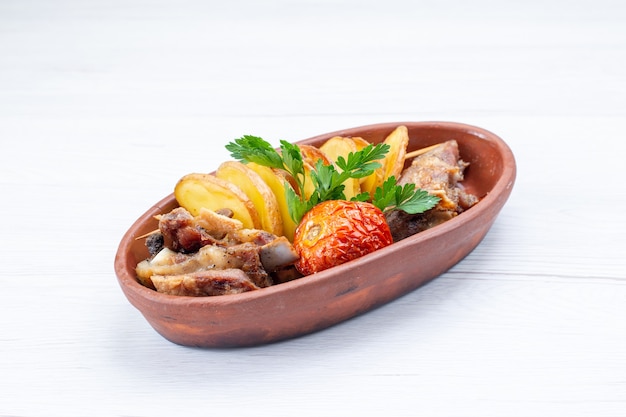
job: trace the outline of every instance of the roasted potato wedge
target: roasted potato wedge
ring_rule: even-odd
[[[304,164],[304,173],[305,175],[303,192],[306,199],[309,199],[314,192],[315,188],[313,181],[311,177],[311,173],[315,170],[314,166],[309,163],[305,161]]]
[[[399,126],[385,138],[384,143],[390,146],[389,151],[383,160],[380,161],[382,166],[371,175],[365,178],[361,183],[362,190],[368,192],[372,195],[377,187],[382,186],[383,182],[391,176],[395,176],[397,180],[403,169],[409,139],[408,130],[405,126]]]
[[[296,226],[289,213],[289,208],[286,197],[286,188],[291,186],[288,180],[281,171],[271,169],[271,168],[250,162],[246,165],[260,176],[265,183],[269,186],[273,193],[277,202],[282,222],[282,234],[291,241],[293,241]]]
[[[175,187],[174,194],[177,201],[180,206],[188,210],[192,215],[196,216],[200,213],[200,209],[204,208],[215,211],[226,208],[232,210],[234,214],[233,217],[242,222],[244,228],[252,228],[259,229],[261,225],[258,214],[254,205],[245,193],[237,186],[229,182],[210,174],[205,174],[193,173],[184,176],[178,182]]]
[[[328,165],[332,164],[332,160],[319,148],[309,145],[304,144],[299,146],[303,159],[305,176],[304,183],[304,193],[307,200],[315,190],[315,187],[311,178],[311,172],[314,171],[318,160],[321,160],[324,165]]]
[[[260,228],[275,235],[280,236],[283,234],[283,222],[276,196],[270,187],[258,173],[246,165],[238,161],[226,161],[220,165],[215,173],[216,177],[234,184],[246,194],[254,206],[258,214],[260,222]]]
[[[355,153],[358,149],[356,143],[349,137],[336,136],[329,139],[323,144],[319,148],[334,164],[340,156],[347,159],[349,153]],[[347,201],[361,192],[360,180],[355,178],[350,178],[343,183],[345,187],[344,191]]]
[[[356,147],[357,151],[361,150],[367,146],[371,143],[367,141],[361,137],[351,137],[351,138],[354,143]]]
[[[390,149],[384,160],[384,179],[394,176],[398,179],[402,172],[404,165],[405,157],[409,139],[408,131],[407,127],[400,125],[393,132],[388,135],[384,142],[390,146]]]
[[[308,163],[314,167],[318,160],[322,160],[324,165],[330,165],[333,161],[319,148],[309,145],[303,144],[299,146],[304,162]]]
[[[384,173],[382,169],[378,170],[375,170],[370,176],[362,178],[359,180],[362,192],[369,192],[371,195],[377,187],[382,185],[384,181],[383,177]],[[351,137],[359,151],[371,144],[371,143],[360,137]],[[383,161],[380,161],[381,165],[383,164]]]

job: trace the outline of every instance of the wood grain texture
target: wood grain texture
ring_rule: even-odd
[[[160,416],[275,415],[504,416],[623,416],[626,409],[626,230],[623,167],[626,143],[623,139],[626,116],[626,6],[617,1],[490,2],[314,1],[168,1],[8,1],[0,3],[0,184],[2,229],[0,275],[0,416]],[[113,256],[123,233],[148,206],[171,192],[180,175],[213,170],[229,156],[222,145],[243,134],[261,135],[274,143],[365,124],[404,120],[449,120],[477,125],[497,133],[511,146],[518,162],[518,177],[513,194],[486,238],[467,258],[434,281],[388,305],[327,330],[290,341],[249,349],[205,350],[179,347],[162,339],[124,299],[113,274]]]

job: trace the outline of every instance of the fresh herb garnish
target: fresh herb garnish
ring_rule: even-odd
[[[346,200],[343,183],[349,179],[368,177],[382,165],[378,161],[383,159],[390,149],[388,144],[369,145],[359,151],[350,153],[347,158],[339,157],[333,165],[324,165],[321,160],[317,161],[310,177],[314,187],[314,191],[308,199],[304,193],[306,178],[304,163],[300,149],[297,145],[280,140],[280,153],[261,137],[245,135],[226,145],[226,149],[231,152],[233,158],[244,163],[252,162],[272,168],[285,170],[293,177],[299,190],[295,190],[290,186],[286,187],[286,197],[289,204],[289,213],[297,225],[305,213],[320,202],[331,200]],[[376,190],[373,196],[366,192],[355,196],[353,200],[370,201],[382,211],[393,209],[403,210],[411,214],[421,213],[435,206],[440,199],[421,189],[415,190],[415,184],[397,185],[395,177],[391,176]]]
[[[382,187],[378,187],[375,192],[371,202],[376,206],[383,211],[394,209],[401,210],[411,214],[421,213],[430,209],[439,202],[440,198],[430,194],[426,191],[421,189],[416,189],[415,184],[411,183],[404,184],[404,186],[397,185],[395,177],[391,176],[383,183]]]

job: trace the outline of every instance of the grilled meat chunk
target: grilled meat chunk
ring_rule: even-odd
[[[236,294],[259,289],[249,278],[245,272],[239,269],[226,269],[222,270],[217,270],[199,271],[187,274],[166,276],[158,275],[152,276],[152,281],[157,291],[163,293],[172,295],[195,296],[210,296]]]
[[[166,291],[191,291],[192,281],[196,281],[204,290],[197,289],[193,291],[211,293],[220,292],[215,288],[222,288],[224,279],[232,279],[234,272],[227,272],[224,278],[219,271],[238,270],[245,275],[252,285],[239,285],[248,291],[273,285],[274,281],[271,274],[287,270],[299,257],[288,240],[262,230],[244,229],[240,222],[225,215],[207,210],[203,210],[195,217],[183,208],[178,207],[167,213],[159,216],[159,232],[152,235],[156,237],[146,241],[151,257],[139,263],[136,268],[137,277],[144,286],[161,291],[173,282],[177,282],[176,289]],[[213,289],[207,281],[212,279],[217,280]],[[211,270],[211,274],[203,274]],[[176,277],[173,281],[169,277]]]
[[[261,288],[267,287],[273,284],[272,279],[262,265],[259,253],[260,246],[258,246],[248,242],[226,248],[226,252],[231,260],[233,267],[240,269],[249,277],[251,281]]]
[[[478,198],[464,190],[460,183],[463,179],[463,173],[468,164],[460,158],[458,146],[456,140],[450,140],[415,158],[409,167],[403,172],[398,181],[399,186],[410,183],[440,198],[439,203],[432,209],[420,214],[411,214],[398,210],[393,210],[386,214],[386,219],[390,227],[394,241],[398,241],[451,219],[478,202]]]
[[[168,213],[159,216],[159,229],[164,238],[164,242],[165,246],[177,252],[190,253],[198,251],[201,247],[212,244],[217,244],[218,240],[210,234],[208,230],[200,226],[199,222],[186,210],[180,207],[174,209]]]

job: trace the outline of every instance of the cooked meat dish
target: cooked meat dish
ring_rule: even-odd
[[[255,290],[261,288],[254,284],[243,270],[231,268],[224,270],[203,270],[187,274],[170,276],[155,275],[150,278],[158,292],[174,295],[199,296],[211,296],[229,294],[235,294]]]
[[[393,210],[386,214],[387,221],[390,227],[394,241],[398,241],[447,221],[479,202],[477,197],[464,191],[460,183],[464,177],[464,170],[469,165],[460,158],[457,141],[451,140],[439,145],[425,153],[414,158],[409,167],[403,172],[398,181],[400,185],[411,183],[415,184],[417,188],[424,190],[440,198],[439,203],[432,209],[420,214],[411,214],[398,210]]]
[[[194,217],[186,210],[179,207],[166,214],[159,216],[159,231],[153,234],[158,238],[147,239],[152,257],[137,264],[136,272],[141,284],[167,294],[196,296],[233,294],[266,287],[293,277],[293,272],[285,268],[296,260],[297,256],[288,240],[261,230],[251,229],[243,229],[238,221],[209,210],[202,210],[198,216]],[[154,242],[162,242],[164,247],[156,248]]]
[[[166,294],[192,296],[208,296],[234,294],[255,290],[302,277],[293,266],[298,256],[290,241],[284,236],[277,236],[262,230],[244,228],[241,222],[233,218],[233,213],[228,209],[214,211],[202,208],[196,217],[181,206],[157,217],[159,222],[158,229],[145,240],[151,257],[138,264],[136,270],[139,281],[145,286]],[[440,198],[435,207],[420,214],[411,214],[398,210],[392,210],[385,214],[394,242],[401,240],[451,219],[478,202],[478,198],[466,192],[461,185],[465,168],[469,165],[460,158],[457,141],[451,140],[440,144],[413,159],[410,166],[402,173],[398,181],[399,186],[412,182],[416,187]]]

